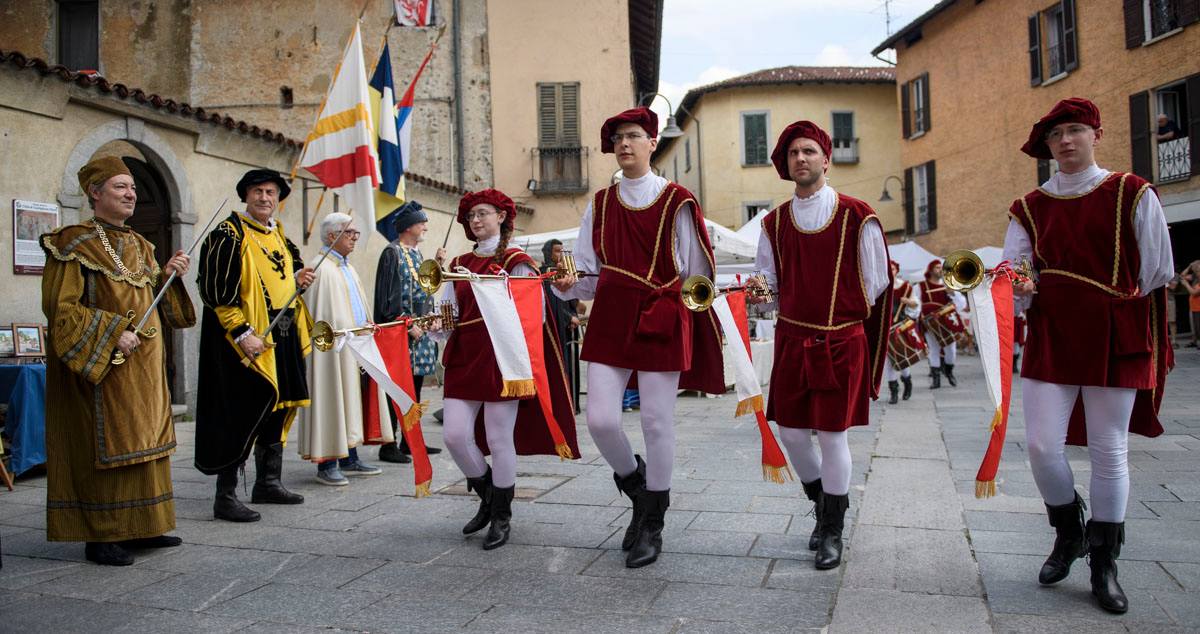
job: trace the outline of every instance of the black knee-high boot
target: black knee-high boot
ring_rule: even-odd
[[[903,386],[902,400],[908,401],[912,395],[913,385],[911,376],[902,376],[901,379]]]
[[[650,564],[656,561],[662,549],[662,534],[665,524],[665,514],[669,506],[669,491],[656,491],[645,490],[635,499],[634,504],[642,506],[642,521],[633,544],[627,556],[626,567],[631,568],[639,568]]]
[[[256,482],[252,489],[251,503],[296,504],[303,503],[304,499],[302,495],[290,492],[281,484],[281,477],[283,445],[279,442],[268,445],[256,444],[255,450],[256,476]]]
[[[1124,523],[1101,522],[1091,519],[1087,524],[1088,558],[1091,569],[1091,580],[1092,592],[1103,609],[1116,613],[1125,613],[1128,608],[1128,601],[1117,579],[1118,575],[1116,560],[1119,556],[1124,539]]]
[[[1087,552],[1087,543],[1085,538],[1084,511],[1086,507],[1081,497],[1076,492],[1074,501],[1064,505],[1046,505],[1050,525],[1054,527],[1057,534],[1052,551],[1039,572],[1038,580],[1040,584],[1047,585],[1057,583],[1068,576],[1072,563]]]
[[[948,382],[952,387],[957,387],[957,381],[953,373],[954,365],[947,363],[943,363],[942,370],[945,375]]]
[[[815,551],[818,545],[820,522],[822,503],[822,480],[819,478],[811,482],[806,483],[802,481],[802,486],[807,498],[814,503],[813,515],[815,522],[814,528],[809,538],[808,545],[808,549]]]
[[[899,401],[899,381],[888,381],[888,387],[890,395],[888,402],[890,404],[897,404]]]
[[[259,513],[243,505],[236,495],[236,490],[238,479],[238,467],[234,466],[217,474],[216,491],[214,506],[214,518],[235,522],[253,522],[258,521],[262,518]]]
[[[462,529],[463,535],[470,535],[487,526],[491,520],[491,501],[493,488],[492,481],[492,472],[489,466],[484,475],[476,478],[467,478],[467,491],[474,491],[480,499],[479,509],[475,515]]]
[[[839,566],[841,562],[843,547],[844,516],[848,507],[848,495],[830,495],[822,492],[823,499],[819,527],[820,535],[815,558],[815,567],[819,570],[833,569]]]
[[[931,382],[930,389],[939,389],[941,386],[941,371],[940,367],[932,367],[930,375],[931,377]]]
[[[512,514],[511,507],[516,485],[504,488],[493,486],[491,502],[491,519],[488,532],[483,543],[483,550],[490,550],[501,547],[508,541],[510,533],[510,522]]]
[[[632,505],[631,520],[622,540],[622,550],[627,551],[632,547],[642,521],[642,510],[636,503],[637,498],[645,489],[645,479],[646,465],[641,456],[635,454],[636,467],[635,471],[625,476],[620,476],[614,472],[614,479],[619,490],[631,500]]]

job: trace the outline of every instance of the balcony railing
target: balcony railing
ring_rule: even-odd
[[[832,162],[836,164],[855,164],[859,162],[858,143],[858,138],[833,138]]]
[[[1189,136],[1158,143],[1158,173],[1157,183],[1161,184],[1186,180],[1191,177],[1191,160],[1190,141]]]
[[[531,149],[536,186],[533,190],[535,194],[554,194],[587,192],[589,187],[587,169],[587,147],[539,147]]]

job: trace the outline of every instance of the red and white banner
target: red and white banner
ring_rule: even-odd
[[[378,159],[370,110],[369,85],[364,62],[360,30],[357,22],[354,33],[344,52],[316,124],[306,139],[304,151],[299,164],[342,198],[345,207],[367,219],[375,219],[374,193],[380,182]]]
[[[433,25],[435,20],[434,15],[434,0],[394,0],[397,25],[401,26],[420,27]]]
[[[972,316],[971,323],[983,368],[987,392],[994,406],[994,411],[989,427],[989,444],[976,477],[976,498],[990,497],[996,494],[996,478],[1007,428],[1012,387],[1013,339],[1013,273],[1005,261],[984,276],[984,280],[967,294]]]
[[[415,387],[412,375],[407,327],[402,326],[377,329],[373,334],[346,336],[338,344],[348,347],[358,363],[374,383],[378,384],[391,399],[405,439],[412,453],[414,472],[415,497],[429,496],[432,476],[432,469],[419,423],[424,408],[414,400]],[[364,419],[376,420],[379,408],[386,405],[377,402],[374,396],[377,392],[373,385],[365,392],[369,395],[364,404]]]
[[[719,294],[711,306],[721,325],[726,341],[725,352],[729,355],[734,373],[735,385],[738,401],[735,417],[753,412],[756,416],[762,444],[762,469],[765,480],[780,483],[792,478],[787,462],[769,426],[765,416],[762,390],[753,367],[750,345],[745,290]]]

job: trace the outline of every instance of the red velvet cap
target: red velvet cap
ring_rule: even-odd
[[[1051,152],[1045,141],[1046,135],[1054,126],[1065,123],[1081,123],[1097,129],[1101,127],[1100,113],[1096,105],[1088,99],[1074,97],[1060,100],[1052,110],[1033,125],[1027,141],[1021,148],[1022,152],[1032,157],[1047,160],[1054,159]]]
[[[610,139],[620,125],[626,123],[637,124],[645,130],[649,138],[656,138],[658,134],[658,119],[656,114],[647,107],[637,107],[620,113],[607,119],[602,126],[601,133],[601,147],[602,153],[614,153],[614,145]]]
[[[787,161],[789,145],[797,138],[810,138],[819,145],[826,157],[830,157],[832,152],[832,142],[830,136],[821,128],[813,122],[805,120],[795,122],[786,127],[779,137],[771,155],[771,159],[781,179],[786,180],[792,180],[789,173]]]
[[[934,259],[929,262],[925,271],[925,278],[929,279],[932,274],[933,268],[936,265],[942,264],[942,259]]]
[[[477,240],[472,230],[466,216],[474,206],[484,203],[494,206],[497,210],[506,212],[505,220],[500,224],[502,233],[505,229],[512,230],[515,224],[516,208],[514,201],[508,196],[499,190],[490,188],[474,192],[469,192],[460,199],[457,216],[457,221],[462,224],[467,237],[471,241]]]

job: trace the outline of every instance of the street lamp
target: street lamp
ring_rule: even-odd
[[[894,199],[890,196],[887,185],[890,180],[895,179],[899,184],[902,193],[904,190],[904,183],[898,176],[890,175],[885,178],[883,186],[883,192],[878,201],[882,203],[890,202]]]
[[[684,132],[678,127],[674,111],[669,99],[660,93],[655,92],[642,95],[639,104],[644,101],[646,96],[650,96],[650,100],[646,105],[653,102],[654,97],[661,97],[668,103],[668,115],[666,125],[659,133],[659,136],[663,138],[676,138],[684,135]]]

